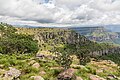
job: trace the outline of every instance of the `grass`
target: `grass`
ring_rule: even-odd
[[[7,71],[8,69],[9,71],[9,67],[13,67],[21,71],[22,73],[20,77],[20,80],[31,80],[30,77],[33,76],[39,76],[39,72],[41,71],[45,71],[47,73],[45,74],[47,75],[41,76],[45,78],[45,80],[56,80],[54,79],[61,71],[62,70],[53,69],[49,69],[52,67],[59,66],[54,62],[56,61],[49,61],[51,60],[47,61],[48,60],[44,61],[40,60],[35,58],[34,55],[28,54],[18,54],[20,55],[16,54],[10,55],[1,54],[0,57],[0,65],[3,65],[3,67],[1,67],[2,69]],[[37,68],[32,67],[29,63],[31,60],[34,60],[40,64],[40,68],[37,69]]]
[[[34,55],[28,54],[21,54],[17,55],[19,54],[7,55],[3,54],[3,56],[1,53],[0,58],[0,65],[2,65],[4,66],[0,68],[4,70],[2,71],[4,72],[5,69],[6,71],[9,70],[9,67],[13,67],[21,71],[22,73],[20,77],[20,80],[33,80],[29,78],[32,76],[39,76],[39,75],[43,77],[46,80],[56,80],[57,75],[61,72],[62,72],[62,69],[57,69],[53,67],[59,67],[57,63],[53,60],[48,60],[44,61],[37,59],[35,59]],[[85,66],[79,68],[75,68],[77,71],[75,73],[76,76],[80,76],[81,77],[85,80],[89,80],[89,76],[90,74],[97,75],[101,77],[105,78],[108,76],[106,75],[112,74],[116,76],[120,77],[119,73],[120,75],[120,73],[118,68],[107,63],[103,61],[104,62],[91,62],[89,63]],[[32,67],[29,63],[31,60],[34,60],[40,64],[40,68],[37,69],[37,68]],[[102,69],[102,66],[106,67],[107,69],[102,72],[98,73],[97,72],[98,69]],[[40,71],[44,71],[47,73],[44,75],[40,75]],[[73,63],[74,65],[78,65],[77,63]],[[111,59],[110,56],[108,57],[107,58]],[[4,74],[2,73],[0,73],[0,74]],[[106,59],[106,57],[104,58]]]

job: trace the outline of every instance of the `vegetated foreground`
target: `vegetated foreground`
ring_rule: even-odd
[[[120,80],[120,71],[119,66],[120,62],[119,53],[120,48],[117,46],[106,44],[105,43],[99,44],[95,42],[93,42],[73,31],[67,29],[53,28],[15,28],[12,26],[1,22],[0,27],[0,76],[0,80]]]

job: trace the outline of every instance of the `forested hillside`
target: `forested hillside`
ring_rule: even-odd
[[[21,34],[18,34],[16,33],[17,29],[15,29],[12,25],[4,24],[6,23],[1,23],[0,26],[0,53],[5,54],[20,53],[18,54],[27,53],[34,53],[38,51],[37,41],[33,40],[32,36],[33,38],[33,36]]]

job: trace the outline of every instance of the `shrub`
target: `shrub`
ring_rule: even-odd
[[[62,67],[65,69],[71,68],[70,67],[70,66],[72,63],[72,57],[70,55],[70,50],[66,48],[60,48],[62,47],[58,48],[57,48],[55,52],[56,52],[55,55],[56,53],[56,58],[55,59],[56,63],[57,63]]]
[[[10,25],[5,24],[1,23],[3,24],[0,24],[0,32],[1,30],[3,34],[4,33],[0,39],[0,53],[5,54],[20,53],[20,54],[25,53],[36,53],[38,50],[38,46],[37,41],[33,40],[32,36],[28,35],[14,33],[16,32],[16,29]]]

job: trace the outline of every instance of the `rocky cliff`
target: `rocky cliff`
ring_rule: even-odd
[[[79,44],[84,43],[90,40],[88,40],[88,39],[83,36],[82,36],[79,34],[75,32],[67,30],[61,30],[57,31],[53,31],[49,32],[47,31],[39,32],[35,35],[35,39],[37,39],[41,45],[43,43],[48,43],[52,42],[52,44]]]
[[[120,53],[120,47],[111,47],[111,48],[100,50],[95,51],[91,52],[90,53],[91,57],[104,56],[105,55],[114,54],[118,53],[116,54]]]
[[[112,53],[119,53],[120,49],[119,47],[112,46],[107,44],[106,46],[106,44],[102,45],[95,42],[91,41],[85,37],[74,31],[68,29],[54,28],[28,28],[30,29],[26,28],[24,29],[25,28],[19,29],[18,30],[19,34],[21,32],[25,34],[28,34],[28,33],[29,32],[33,32],[31,33],[33,34],[29,33],[30,34],[33,35],[34,35],[34,39],[38,41],[39,46],[41,50],[45,50],[49,51],[55,47],[58,46],[64,46],[65,44],[74,45],[79,45],[80,49],[83,50],[87,50],[85,51],[89,50],[90,51],[90,55],[95,56],[99,56],[106,55]],[[98,30],[96,30],[96,33],[102,33],[104,31],[102,28]]]

